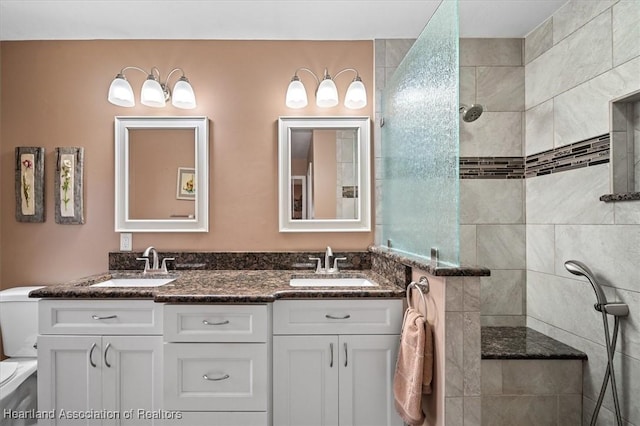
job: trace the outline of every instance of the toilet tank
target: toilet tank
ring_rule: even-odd
[[[29,292],[43,286],[33,286],[31,287],[20,287],[12,288],[0,291],[0,328],[2,335],[2,342],[5,355],[9,357],[37,357],[37,351],[34,346],[37,340],[38,332],[38,299],[28,297]]]

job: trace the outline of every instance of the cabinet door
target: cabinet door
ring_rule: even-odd
[[[153,412],[162,408],[162,336],[104,336],[102,342],[102,406],[104,410],[121,414],[119,419],[103,419],[103,425],[151,425],[160,424],[160,420],[154,420]]]
[[[339,346],[340,426],[388,426],[395,425],[402,426],[403,422],[396,412],[394,406],[393,381],[399,342],[399,335],[341,335],[339,339]]]
[[[39,336],[38,341],[38,410],[42,412],[55,410],[53,418],[40,420],[39,425],[95,425],[96,419],[76,419],[70,418],[77,414],[101,409],[101,382],[102,354],[101,338],[97,336],[57,336]]]
[[[273,424],[280,426],[295,426],[338,425],[338,336],[319,336],[273,336],[273,355],[274,359],[273,376]]]

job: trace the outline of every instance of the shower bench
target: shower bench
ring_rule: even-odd
[[[481,367],[482,371],[481,392],[482,425],[492,426],[501,425],[527,425],[544,426],[549,425],[578,426],[582,424],[582,364],[587,358],[586,354],[530,328],[524,327],[481,327]]]

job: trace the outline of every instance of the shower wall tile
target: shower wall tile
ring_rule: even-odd
[[[460,123],[460,157],[487,156],[522,156],[522,112],[484,112],[480,119],[469,123],[462,121]]]
[[[591,0],[587,1],[581,0],[571,0],[553,15],[553,40],[555,45],[575,31],[600,14],[619,0]]]
[[[475,312],[480,312],[480,295],[481,287],[480,282],[481,282],[479,277],[465,277],[464,280],[463,309],[466,312],[472,311]]]
[[[481,396],[481,336],[480,311],[471,312],[464,312],[463,317],[464,324],[463,337],[463,345],[464,385],[463,385],[465,400],[470,396]]]
[[[503,360],[502,370],[503,386],[503,393],[508,394],[546,395],[550,394],[582,394],[582,360]]]
[[[460,397],[445,397],[445,420],[444,424],[448,425],[457,426],[464,426],[464,398]]]
[[[620,202],[614,203],[615,221],[616,224],[631,224],[640,225],[640,201],[628,201],[624,202]]]
[[[452,277],[446,279],[446,285],[445,298],[446,298],[445,307],[446,311],[459,312],[463,312],[464,290],[464,282],[463,277]]]
[[[528,64],[526,68],[525,90],[526,96],[526,108],[528,109],[545,101],[604,72],[612,67],[611,13],[605,13],[592,20],[579,30]],[[557,25],[554,15],[554,33]]]
[[[481,277],[481,312],[483,316],[493,316],[498,315],[500,316],[525,315],[525,292],[526,288],[525,279],[525,271],[521,270],[492,270],[492,275],[489,277]]]
[[[375,68],[384,68],[386,65],[386,50],[387,40],[381,39],[375,39],[374,42],[374,48]],[[376,84],[378,86],[377,81]]]
[[[445,346],[445,397],[460,397],[464,396],[464,334],[463,329],[464,325],[463,312],[445,312],[445,333],[446,337]]]
[[[486,111],[498,111],[507,112],[524,110],[524,67],[520,66],[514,67],[477,67],[476,73],[477,81],[477,102],[484,106]]]
[[[476,103],[476,67],[460,67],[459,74],[459,100],[460,104],[470,105]]]
[[[564,260],[575,259],[582,260],[589,265],[593,272],[607,284],[612,285],[619,289],[640,292],[640,281],[638,277],[638,265],[640,265],[640,227],[633,225],[604,226],[598,225],[585,226],[579,225],[557,225],[555,231],[555,274],[566,277],[570,276],[563,266]]]
[[[460,263],[466,265],[477,265],[476,234],[476,226],[463,224],[461,222],[460,229]]]
[[[554,148],[554,118],[553,113],[554,107],[553,98],[526,111],[525,116],[525,154],[529,155],[544,151],[549,150]]]
[[[528,270],[553,274],[555,269],[554,251],[555,249],[555,229],[553,225],[531,225],[527,224],[526,229],[526,261]]]
[[[518,66],[522,65],[522,56],[523,44],[522,39],[494,38],[490,39],[474,38],[460,38],[460,66]]]
[[[560,395],[558,398],[558,416],[557,425],[580,425],[582,421],[582,394],[574,394],[572,395]],[[582,376],[582,370],[579,375]]]
[[[553,20],[549,18],[525,37],[524,44],[524,64],[527,64],[548,50],[553,46]]]
[[[609,192],[609,164],[603,164],[569,171],[564,173],[558,173],[526,179],[526,224],[568,224],[572,223],[593,224],[613,224],[613,206],[599,201],[599,197]]]
[[[557,96],[554,100],[554,143],[556,147],[609,132],[609,101],[640,89],[640,56],[625,63]]]
[[[464,426],[481,426],[481,397],[465,397],[463,402],[464,418]]]
[[[402,61],[412,46],[416,39],[390,39],[386,40],[385,51],[385,67],[391,67],[396,68]]]
[[[482,395],[502,394],[503,389],[502,386],[502,360],[485,359],[481,361],[482,370],[481,375],[481,383]]]
[[[524,223],[524,179],[462,179],[460,183],[460,223],[465,224],[519,224]]]
[[[482,407],[483,425],[490,426],[511,426],[515,425],[522,426],[557,425],[556,413],[558,408],[556,395],[538,396],[530,396],[526,395],[518,396],[498,396],[491,395],[482,397]]]
[[[477,225],[477,248],[478,264],[485,266],[492,270],[497,269],[525,269],[525,225]]]

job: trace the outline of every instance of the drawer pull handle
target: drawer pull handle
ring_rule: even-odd
[[[230,321],[229,320],[225,320],[220,322],[217,322],[213,323],[206,320],[201,321],[204,325],[211,326],[225,325],[230,323]]]
[[[99,320],[114,319],[118,317],[118,316],[114,314],[115,315],[105,316],[98,316],[94,314],[93,316],[92,314],[92,319],[95,320]]]
[[[97,344],[95,343],[93,343],[90,350],[89,355],[89,362],[92,367],[95,368],[98,366],[93,362],[92,357],[94,351],[97,346]]]
[[[330,343],[330,368],[334,367],[333,366],[334,361],[333,348],[333,343]]]
[[[341,320],[345,319],[349,319],[350,318],[350,314],[347,314],[341,317],[337,317],[329,314],[327,314],[324,316],[328,319]]]
[[[105,365],[109,368],[111,368],[111,364],[108,362],[107,358],[107,354],[111,346],[111,343],[108,343],[105,349],[104,354],[104,359]]]
[[[203,379],[210,381],[220,381],[225,380],[230,378],[231,377],[227,374],[226,374],[223,376],[216,378],[212,378],[208,377],[205,373],[205,375],[203,375]]]

